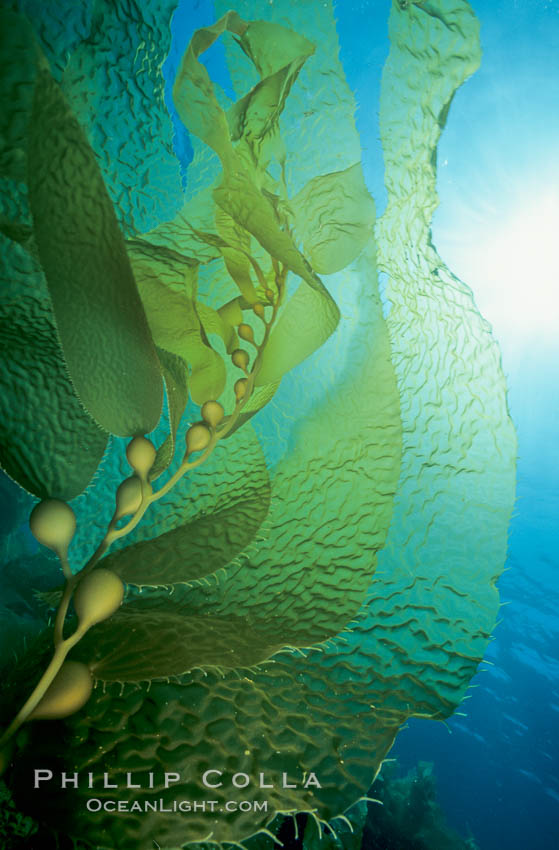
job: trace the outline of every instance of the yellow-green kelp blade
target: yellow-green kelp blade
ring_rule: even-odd
[[[332,274],[342,270],[358,257],[369,239],[375,222],[375,205],[365,186],[361,164],[357,163],[345,170],[313,178],[288,205],[294,213],[296,232],[303,244],[303,248],[314,269],[326,274]],[[256,386],[275,382],[324,344],[333,331],[329,302],[320,290],[301,285],[283,308],[262,356],[261,365],[256,378]]]
[[[328,300],[323,297],[322,293],[305,285],[301,284],[285,305],[271,334],[262,356],[261,365],[257,373],[255,383],[257,387],[277,382],[287,372],[305,359],[324,344],[333,331]]]
[[[311,179],[289,204],[294,213],[296,234],[301,239],[304,252],[316,272],[320,274],[332,274],[344,268],[357,257],[369,239],[375,220],[375,204],[365,185],[361,163],[359,162],[342,171],[322,175]]]
[[[211,346],[199,314],[197,304],[197,286],[198,264],[168,250],[151,244],[144,240],[137,240],[128,244],[128,252],[151,333],[157,346],[182,358],[189,366],[189,393],[195,403],[201,405],[209,399],[217,400],[221,395],[225,386],[226,375],[225,366],[221,357]]]
[[[260,163],[261,149],[253,150],[256,162],[245,154],[243,145],[236,149],[232,141],[238,137],[243,142],[251,138],[251,113],[246,103],[232,119],[233,131],[229,128],[228,118],[219,105],[208,73],[197,57],[228,29],[238,35],[241,46],[245,45],[244,39],[250,37],[245,49],[249,56],[263,55],[267,45],[273,44],[275,52],[283,56],[286,70],[285,91],[278,92],[275,85],[270,84],[272,103],[270,122],[272,127],[283,107],[286,95],[304,62],[313,53],[313,45],[304,38],[293,37],[290,31],[279,25],[254,26],[233,13],[228,13],[213,26],[196,32],[184,56],[174,85],[173,94],[178,113],[186,127],[217,152],[223,168],[223,176],[213,192],[215,203],[241,227],[254,237],[270,256],[282,263],[317,291],[321,304],[317,319],[322,322],[324,339],[331,335],[339,320],[339,310],[325,287],[302,254],[298,251],[288,231],[281,226],[274,206],[263,190],[265,181],[263,170],[268,162]],[[259,113],[256,109],[252,118],[256,139],[266,134],[267,125],[261,126]],[[266,78],[251,94],[255,98],[260,91],[266,91]],[[237,126],[241,112],[248,124],[241,129]],[[293,57],[293,43],[302,51],[296,61]]]
[[[393,4],[389,22],[391,47],[382,78],[380,117],[388,203],[376,229],[379,268],[386,276],[387,324],[400,394],[404,445],[401,476],[394,506],[394,518],[383,556],[384,577],[372,583],[368,602],[356,627],[356,640],[366,645],[377,637],[372,702],[381,697],[386,716],[420,715],[439,718],[449,716],[462,700],[484,654],[500,608],[496,580],[504,566],[515,485],[516,439],[508,409],[499,349],[488,324],[478,312],[470,288],[453,275],[435,249],[430,225],[436,205],[436,149],[456,88],[476,70],[480,62],[479,25],[471,7],[465,1],[439,0],[427,3]]]
[[[58,331],[67,367],[80,400],[98,423],[113,434],[123,436],[146,433],[154,428],[160,416],[163,392],[159,363],[111,202],[93,151],[61,91],[47,68],[43,67],[36,79],[31,119],[29,123],[27,168],[30,204],[39,254],[48,284]]]

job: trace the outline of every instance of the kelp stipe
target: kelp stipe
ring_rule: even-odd
[[[189,171],[190,191],[175,218],[130,234],[132,187],[123,188],[126,250],[166,387],[169,425],[149,487],[162,475],[165,488],[177,469],[165,470],[187,427],[180,422],[189,392],[199,421],[190,426],[190,451],[207,451],[215,430],[229,426],[227,437],[187,479],[183,476],[154,509],[100,564],[130,585],[125,605],[110,619],[92,627],[72,655],[102,683],[84,709],[58,726],[74,771],[109,772],[116,783],[132,778],[125,819],[84,809],[92,790],[43,788],[32,803],[34,813],[72,835],[85,832],[101,846],[137,847],[202,841],[263,841],[274,813],[315,809],[322,820],[341,814],[365,794],[400,725],[409,714],[446,717],[460,701],[492,625],[496,602],[488,580],[499,572],[512,489],[512,442],[502,396],[493,403],[490,432],[501,444],[502,476],[483,464],[494,452],[469,414],[473,403],[450,404],[459,369],[432,369],[431,383],[408,381],[424,369],[419,304],[407,260],[430,255],[412,223],[410,241],[398,238],[406,210],[430,209],[419,189],[431,197],[432,161],[437,135],[428,120],[443,113],[462,77],[452,71],[442,92],[436,82],[454,59],[476,51],[471,12],[464,2],[455,8],[441,1],[392,9],[392,39],[422,37],[425,53],[414,51],[420,69],[433,60],[428,47],[435,40],[439,74],[425,80],[417,113],[426,119],[418,129],[404,112],[407,92],[395,85],[384,119],[402,108],[397,129],[403,144],[425,138],[425,157],[403,159],[396,184],[408,188],[408,204],[395,224],[388,213],[376,228],[381,267],[392,277],[394,312],[385,320],[378,292],[373,204],[363,187],[352,100],[339,65],[332,9],[327,3],[239,3],[214,26],[195,35],[179,74],[177,97],[185,123],[218,153],[222,169],[199,142]],[[251,789],[251,799],[268,803],[268,812],[190,813],[186,827],[183,814],[145,809],[157,796],[168,810],[174,799],[217,799],[221,807],[235,790],[200,786],[203,766],[233,765],[235,772],[292,776],[296,788]],[[450,476],[497,485],[476,507],[462,502],[467,518],[490,527],[492,546],[475,558],[484,568],[474,576],[444,543],[445,487]],[[198,60],[201,48],[231,30],[257,70],[255,85],[226,114]],[[55,772],[60,769],[60,747],[30,724],[30,737],[9,775],[19,801],[26,806],[25,778],[38,757]],[[436,284],[429,298],[428,328],[445,329],[449,303],[465,329],[478,322],[470,300]],[[475,395],[501,381],[490,338],[482,328],[484,364]],[[428,431],[436,409],[451,422],[449,443],[415,439]],[[295,404],[278,381],[314,349],[317,353],[297,370],[299,397]],[[178,773],[182,780],[172,788],[146,788],[148,771]],[[139,505],[137,483],[120,490],[121,523]],[[230,41],[226,54],[236,82],[244,79],[237,45]],[[158,46],[144,27],[138,49],[149,65]],[[273,398],[265,429],[246,421]],[[257,371],[258,350],[275,306],[278,311]],[[121,476],[107,484],[110,454],[98,484],[113,492]],[[81,503],[78,521],[95,524],[95,511]],[[67,79],[76,104],[83,80],[73,73]],[[273,440],[284,441],[271,469],[266,460]],[[304,787],[303,772],[323,778],[322,788]],[[335,123],[337,145],[324,144],[324,131]],[[385,146],[389,168],[395,130],[388,130]],[[74,68],[96,44],[76,48]],[[107,14],[107,30],[128,26]],[[94,795],[103,802],[115,792],[97,787]],[[389,61],[396,70],[407,62],[395,53]],[[295,293],[287,269],[303,279]],[[272,21],[246,21],[279,16],[291,32]],[[411,494],[416,523],[406,521]],[[293,426],[289,417],[299,409],[305,412]],[[327,290],[316,274],[330,275]],[[228,418],[239,403],[237,421]]]

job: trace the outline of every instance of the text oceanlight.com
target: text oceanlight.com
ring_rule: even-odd
[[[238,811],[255,813],[268,811],[268,801],[260,801],[252,800],[219,802],[215,800],[199,801],[180,800],[166,801],[162,799],[149,801],[103,800],[96,798],[89,798],[86,803],[87,810],[94,813],[99,811],[112,812],[151,812],[182,813],[209,812],[213,813]]]

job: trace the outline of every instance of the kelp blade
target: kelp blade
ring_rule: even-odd
[[[234,147],[226,115],[219,105],[206,69],[197,59],[224,31],[230,30],[237,34],[247,54],[261,65],[261,57],[264,53],[263,47],[275,39],[274,48],[284,59],[275,58],[275,64],[285,63],[290,69],[289,84],[285,86],[287,92],[305,61],[313,53],[313,46],[307,39],[296,37],[289,39],[289,31],[276,24],[255,26],[244,21],[237,15],[229,12],[214,25],[197,32],[182,59],[173,90],[174,101],[179,115],[187,128],[214,149],[219,156],[223,167],[222,179],[213,191],[214,202],[239,226],[253,236],[269,255],[283,264],[317,292],[321,301],[320,313],[325,320],[323,327],[331,334],[339,322],[339,311],[332,297],[305,258],[297,249],[288,231],[281,226],[271,201],[261,189],[262,169],[259,163],[253,164]],[[251,122],[249,114],[243,135],[249,137],[251,132]],[[302,51],[296,60],[292,52],[294,44]],[[285,96],[273,108],[279,114],[282,108]],[[251,38],[245,46],[243,39],[250,34]],[[260,85],[266,88],[265,78]]]
[[[217,400],[224,390],[226,378],[225,366],[221,357],[210,345],[198,311],[197,298],[197,286],[198,264],[172,252],[151,244],[143,239],[128,243],[128,251],[140,295],[152,336],[157,346],[182,358],[189,366],[189,393],[195,403],[201,405],[209,399]]]
[[[176,436],[180,421],[188,400],[188,374],[186,362],[180,357],[162,349],[157,349],[165,384],[169,421],[169,433],[158,449],[154,463],[149,475],[150,480],[155,480],[170,464],[174,456]]]
[[[113,434],[123,436],[147,433],[155,427],[160,415],[163,395],[162,380],[155,349],[137,290],[113,208],[94,154],[82,130],[49,70],[45,66],[37,76],[28,141],[28,173],[29,197],[40,258],[45,272],[66,364],[80,400],[98,423]]]
[[[108,436],[92,419],[77,398],[63,364],[62,354],[48,305],[30,296],[20,297],[16,303],[0,302],[0,465],[21,486],[39,498],[72,499],[84,490],[92,478],[103,455]]]

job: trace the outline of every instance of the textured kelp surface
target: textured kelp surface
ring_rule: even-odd
[[[71,499],[81,492],[91,479],[102,457],[108,437],[79,402],[65,368],[44,278],[38,262],[18,244],[0,234],[3,284],[0,296],[0,360],[3,378],[0,399],[0,462],[4,470],[29,491],[43,498],[50,495],[63,499]]]
[[[498,600],[495,584],[505,557],[507,527],[514,487],[515,438],[506,403],[506,387],[500,364],[500,354],[489,327],[476,310],[471,291],[447,269],[431,243],[430,224],[437,201],[435,181],[436,146],[456,86],[477,68],[480,59],[477,20],[465,3],[415,4],[401,12],[394,8],[388,25],[392,48],[383,75],[381,99],[381,128],[389,206],[377,227],[380,269],[387,272],[386,296],[391,305],[387,321],[400,393],[404,440],[401,473],[390,536],[385,553],[382,596],[391,600],[389,606],[372,601],[369,616],[386,618],[390,639],[379,647],[380,656],[395,643],[405,622],[408,633],[406,675],[395,689],[400,707],[418,699],[417,681],[429,712],[434,706],[429,693],[452,703],[475,669],[494,621]],[[439,71],[444,56],[444,75]]]
[[[186,51],[174,89],[177,111],[192,134],[194,153],[182,195],[157,69],[168,48],[170,7],[154,3],[141,17],[100,4],[96,16],[73,10],[73,38],[63,37],[55,15],[46,14],[34,29],[90,142],[126,240],[126,250],[167,390],[167,413],[157,432],[161,478],[185,426],[178,424],[189,394],[195,404],[219,395],[227,403],[228,360],[243,304],[253,304],[270,284],[253,273],[267,252],[290,267],[289,296],[271,337],[250,413],[270,404],[220,444],[207,463],[180,482],[103,562],[129,583],[126,606],[90,632],[76,651],[90,665],[99,684],[85,709],[64,723],[34,725],[11,775],[18,801],[36,816],[106,848],[176,847],[194,841],[243,841],[267,825],[275,813],[315,809],[322,820],[338,816],[366,793],[400,726],[411,715],[445,718],[458,706],[483,653],[499,607],[494,583],[503,563],[513,491],[514,442],[496,346],[466,287],[445,268],[429,239],[434,206],[436,146],[454,91],[479,64],[477,23],[466,2],[394,3],[390,19],[391,52],[383,76],[381,123],[389,203],[376,226],[374,206],[363,184],[353,102],[340,65],[332,6],[322,2],[237,2],[234,11],[218,0],[215,27],[198,34]],[[30,802],[25,793],[28,769],[37,765],[142,781],[155,770],[155,787],[126,791],[128,800],[242,799],[268,800],[268,813],[169,813],[87,814],[88,788],[44,791]],[[121,443],[112,440],[94,485],[74,503],[82,530],[71,555],[78,567],[103,534],[116,485],[124,475]],[[46,282],[30,243],[26,188],[20,182],[11,186],[20,211],[6,211],[6,278],[17,268],[30,302],[50,311]],[[86,437],[76,443],[93,460],[68,462],[63,498],[80,493],[92,475],[107,438],[73,395]],[[205,45],[222,36],[237,100],[231,111],[200,65]],[[277,778],[274,789],[203,789],[199,776],[209,767]],[[28,478],[44,467],[40,450],[24,459]],[[323,788],[302,788],[302,774],[314,770]],[[181,782],[165,790],[162,772],[180,772]],[[384,312],[378,285],[379,269],[387,275]],[[294,790],[279,787],[284,770],[299,784]],[[52,493],[50,481],[27,487],[36,494]],[[46,405],[38,388],[28,392],[29,404]],[[6,365],[14,383],[12,349],[6,345]],[[65,371],[47,386],[71,385]],[[17,447],[17,422],[5,444]],[[96,788],[95,797],[112,798],[115,791]],[[278,380],[300,363],[292,378]],[[43,325],[55,328],[49,311]]]

